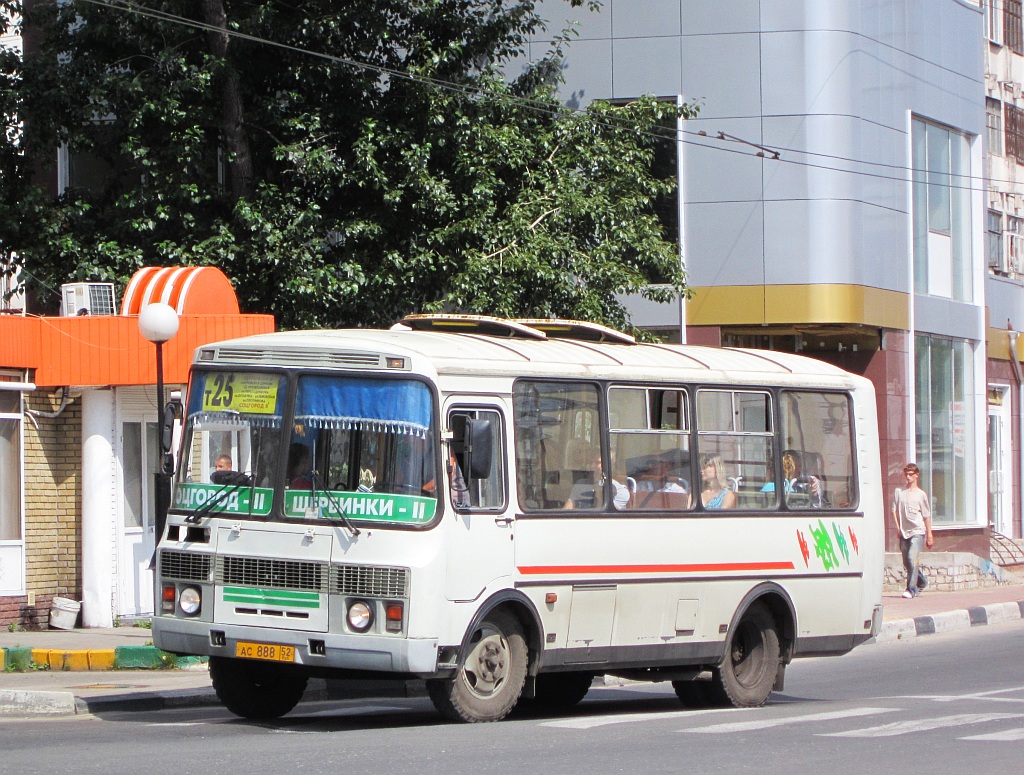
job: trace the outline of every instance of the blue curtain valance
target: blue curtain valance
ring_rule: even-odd
[[[424,438],[429,428],[432,411],[432,394],[425,384],[411,380],[378,380],[326,377],[305,377],[300,379],[296,402],[295,421],[312,427],[350,430],[359,429],[413,435]]]

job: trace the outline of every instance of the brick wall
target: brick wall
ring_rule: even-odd
[[[936,591],[955,591],[990,587],[1008,584],[1018,584],[1024,581],[1024,577],[1006,570],[982,557],[966,552],[939,552],[921,552],[919,564],[929,582],[928,589]],[[899,592],[906,588],[906,575],[900,553],[887,553],[885,559],[884,588],[887,593]]]
[[[26,591],[34,597],[34,605],[29,606],[29,597],[0,597],[0,626],[14,625],[34,629],[46,627],[52,598],[58,596],[80,600],[82,583],[81,564],[81,408],[79,399],[71,400],[56,417],[43,416],[59,411],[61,404],[61,392],[41,390],[26,394],[26,417],[23,425],[25,453],[24,468]]]

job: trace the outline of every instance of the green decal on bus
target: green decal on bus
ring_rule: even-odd
[[[211,514],[225,513],[264,516],[270,514],[274,491],[270,488],[254,488],[241,486],[204,484],[200,483],[180,483],[175,488],[172,508],[186,510],[205,509],[209,508]]]
[[[227,602],[243,603],[254,606],[264,606],[268,605],[285,607],[314,608],[320,608],[320,597],[319,593],[279,590],[275,590],[241,587],[223,587],[223,599]]]
[[[341,519],[342,515],[350,519],[409,524],[425,524],[432,520],[436,511],[436,500],[429,497],[372,493],[357,493],[338,491],[312,493],[307,490],[285,492],[285,512],[287,516],[332,519]]]

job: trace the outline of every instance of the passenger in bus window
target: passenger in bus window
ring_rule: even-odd
[[[231,456],[227,454],[222,454],[216,458],[214,469],[216,471],[229,471],[233,470],[233,466]]]
[[[802,504],[805,499],[790,497],[794,495],[806,495],[807,506],[819,507],[823,504],[824,489],[821,481],[817,476],[806,474],[803,470],[802,456],[795,450],[790,449],[783,452],[782,460],[784,475],[784,487],[787,503],[791,505]]]
[[[301,489],[312,490],[312,485],[309,447],[301,443],[295,442],[289,447],[288,470],[288,486],[292,489]]]
[[[568,498],[563,505],[563,509],[589,509],[599,507],[603,504],[604,473],[600,450],[596,448],[592,457],[591,468],[586,479],[581,480],[574,484]],[[611,482],[613,487],[613,507],[619,511],[628,507],[630,498],[630,491],[626,485],[612,478]]]
[[[717,455],[704,455],[701,459],[701,472],[704,488],[701,493],[701,501],[706,510],[733,509],[736,504],[736,493],[727,487],[727,482],[724,463],[721,457]]]
[[[825,501],[825,489],[821,480],[816,476],[804,473],[803,468],[802,456],[797,450],[788,449],[783,452],[782,460],[783,468],[783,487],[788,507],[821,507]],[[775,485],[772,481],[760,488],[762,493],[771,493],[775,492]]]

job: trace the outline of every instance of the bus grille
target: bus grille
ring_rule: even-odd
[[[334,565],[332,569],[331,591],[338,594],[393,598],[406,598],[408,594],[408,586],[409,570],[404,568],[373,566],[345,565]]]
[[[212,558],[210,554],[193,552],[186,552],[163,550],[160,554],[159,569],[160,575],[166,579],[197,582],[206,582],[210,581]]]
[[[325,582],[328,576],[323,563],[248,557],[218,556],[216,579],[217,583],[267,588],[305,590],[325,592]]]

